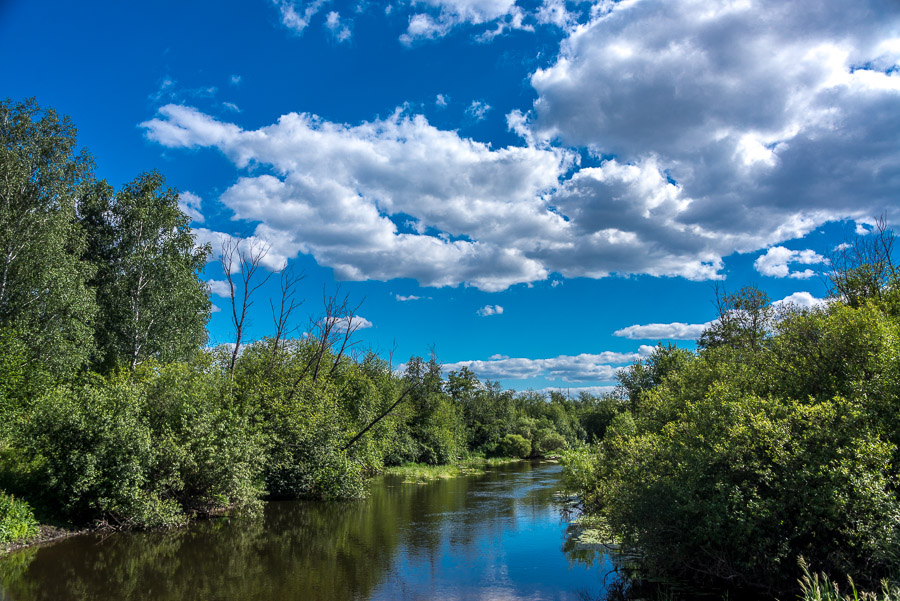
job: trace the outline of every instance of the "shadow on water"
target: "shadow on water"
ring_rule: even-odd
[[[403,484],[397,476],[374,479],[367,500],[346,503],[276,502],[268,503],[261,518],[240,520],[225,518],[205,521],[177,531],[80,535],[45,546],[22,550],[0,559],[0,601],[73,600],[279,600],[486,599],[580,599],[585,593],[597,597],[606,587],[611,565],[606,555],[565,552],[566,526],[562,504],[553,500],[560,483],[558,465],[521,463],[488,469],[484,475],[442,480],[422,485]]]

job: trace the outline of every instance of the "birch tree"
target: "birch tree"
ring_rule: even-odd
[[[95,306],[93,293],[86,283],[93,273],[92,265],[82,260],[86,240],[76,221],[76,209],[81,195],[92,180],[92,161],[87,153],[76,150],[76,131],[71,122],[51,109],[43,110],[32,100],[17,103],[7,100],[0,102],[0,327],[14,332],[27,347],[28,360],[56,375],[68,373],[82,365],[91,354]]]

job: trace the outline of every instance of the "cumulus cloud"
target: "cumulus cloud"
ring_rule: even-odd
[[[664,324],[660,323],[655,323],[643,325],[634,325],[623,328],[614,332],[614,336],[637,340],[695,340],[713,323],[692,324],[677,322]]]
[[[814,297],[810,292],[802,291],[791,294],[783,299],[771,303],[774,307],[782,309],[789,308],[810,309],[828,304],[829,300]]]
[[[491,106],[485,102],[477,100],[474,100],[466,110],[466,113],[477,121],[480,121],[486,118],[487,112],[491,110]]]
[[[352,34],[348,26],[341,18],[338,12],[334,11],[330,11],[326,18],[325,26],[331,33],[338,43],[350,40]]]
[[[231,288],[227,281],[211,279],[206,281],[210,291],[210,293],[217,296],[230,298],[231,292]]]
[[[202,199],[197,195],[189,191],[179,192],[178,205],[180,210],[191,218],[193,222],[200,223],[204,223],[204,217],[202,213]]]
[[[479,39],[486,41],[510,29],[534,29],[525,23],[525,12],[516,5],[515,0],[412,0],[411,5],[424,11],[415,13],[410,17],[406,32],[400,36],[400,41],[408,45],[417,41],[441,38],[457,27],[464,24],[472,26],[485,25],[494,27],[479,35]]]
[[[210,313],[217,313],[222,311],[222,309],[216,305],[215,304],[211,304],[210,309]]]
[[[496,355],[486,360],[467,360],[443,365],[444,372],[457,371],[464,366],[483,379],[517,379],[521,380],[542,377],[551,380],[560,380],[568,382],[612,381],[623,364],[629,364],[645,358],[654,348],[643,344],[637,352],[625,353],[607,351],[597,354],[583,354],[572,356],[562,355],[557,357],[544,359],[512,358],[506,356]]]
[[[242,176],[219,198],[240,221],[259,222],[253,235],[269,241],[279,258],[309,252],[322,264],[333,268],[337,277],[344,280],[414,278],[426,286],[445,286],[466,283],[491,292],[513,285],[546,279],[548,271],[536,254],[551,247],[553,238],[565,238],[566,220],[548,208],[544,193],[554,188],[571,161],[571,155],[563,150],[513,147],[497,149],[433,127],[423,116],[397,111],[388,118],[353,126],[328,122],[307,114],[287,114],[274,125],[248,132],[188,107],[171,105],[161,107],[158,117],[144,123],[149,138],[172,148],[217,147],[240,168],[263,164],[271,166],[272,173]],[[390,215],[410,215],[419,225],[414,233],[399,232]],[[420,234],[429,228],[445,235]]]
[[[793,263],[806,264],[820,264],[827,263],[827,259],[811,250],[794,251],[781,246],[774,246],[754,261],[754,268],[763,275],[779,278],[807,279],[817,274],[809,268],[802,271],[790,271],[789,264]]]
[[[338,332],[346,332],[348,328],[353,328],[353,331],[363,329],[372,328],[374,324],[369,320],[361,316],[355,315],[351,317],[347,316],[341,317],[335,320],[334,329]]]
[[[143,124],[149,138],[171,148],[216,148],[232,160],[242,173],[220,198],[238,221],[259,223],[253,234],[270,240],[281,255],[310,254],[344,280],[411,278],[426,286],[469,285],[491,291],[547,279],[551,272],[574,278],[638,274],[705,280],[722,278],[723,256],[769,249],[804,236],[827,221],[851,219],[861,223],[895,202],[896,182],[900,180],[900,46],[893,37],[900,19],[890,3],[871,0],[850,4],[828,0],[811,7],[771,0],[645,0],[602,4],[585,24],[568,29],[558,60],[530,78],[538,97],[530,111],[510,111],[506,122],[526,145],[495,148],[431,126],[425,118],[400,108],[388,117],[355,124],[334,123],[309,114],[290,113],[268,126],[247,130],[179,103],[161,107],[157,116]],[[413,5],[436,24],[444,18],[483,23],[513,10],[513,1],[432,0]],[[580,167],[572,147],[586,149],[592,164]],[[812,258],[792,255],[793,264]]]
[[[308,26],[312,18],[322,7],[329,0],[314,0],[309,2],[305,2],[293,0],[272,0],[274,5],[277,7],[280,13],[282,24],[297,33],[302,33]]]
[[[497,305],[485,305],[485,306],[477,310],[476,313],[479,316],[483,317],[495,315],[499,315],[503,314],[504,310],[503,306]]]
[[[565,0],[543,0],[542,4],[537,10],[535,15],[538,23],[554,25],[561,28],[566,29],[575,25],[578,21],[578,17],[567,9]]]
[[[594,396],[600,396],[613,393],[617,387],[613,385],[607,385],[605,386],[594,386],[572,387],[551,387],[539,389],[535,391],[541,394],[548,395],[552,392],[573,398],[577,398],[582,392]]]
[[[495,148],[431,126],[424,117],[399,110],[387,118],[352,126],[328,122],[307,114],[288,113],[273,125],[249,132],[184,105],[162,106],[157,117],[144,123],[149,138],[171,148],[217,147],[242,169],[270,166],[273,173],[242,176],[219,198],[240,221],[259,222],[254,235],[271,241],[281,257],[309,253],[345,280],[412,278],[427,286],[473,285],[488,292],[545,279],[554,271],[568,277],[604,277],[611,274],[677,275],[697,280],[718,278],[722,253],[734,250],[716,235],[698,235],[697,229],[677,223],[675,218],[686,202],[679,187],[668,180],[653,159],[634,166],[611,160],[598,167],[582,169],[560,185],[560,179],[573,164],[573,155],[564,149],[536,146]],[[389,216],[399,214],[413,217],[413,233],[400,232]]]
[[[415,295],[410,295],[406,296],[397,294],[395,297],[397,301],[404,302],[412,301],[417,300],[421,300],[419,299],[423,298]]]
[[[238,245],[238,252],[245,253],[248,257],[252,254],[260,254],[259,264],[270,271],[279,271],[285,266],[289,256],[282,252],[283,245],[279,245],[277,239],[274,243],[270,239],[253,235],[247,236],[234,236],[230,234],[211,230],[204,228],[194,228],[192,232],[198,245],[210,244],[212,251],[208,261],[221,260],[223,248],[229,246]],[[240,271],[240,264],[236,256],[232,266],[232,272]]]
[[[616,189],[639,200],[640,212],[629,212],[616,229],[643,241],[654,240],[657,228],[666,234],[656,246],[668,257],[686,252],[715,270],[721,255],[755,250],[805,235],[828,220],[865,219],[893,203],[900,171],[900,77],[896,34],[900,20],[896,4],[883,0],[852,3],[828,0],[811,5],[770,0],[646,0],[610,3],[586,24],[570,30],[555,64],[535,72],[530,80],[538,95],[527,121],[534,139],[589,148],[598,156],[615,156],[613,173],[629,168],[641,170],[643,177],[627,180],[620,177],[586,180],[592,187],[579,191],[574,200],[592,210],[609,210],[616,206]]]

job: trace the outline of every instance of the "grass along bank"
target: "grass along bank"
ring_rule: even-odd
[[[484,473],[484,467],[502,465],[522,461],[524,459],[505,457],[497,457],[491,458],[476,457],[463,460],[455,464],[439,465],[431,465],[419,463],[406,463],[400,466],[386,467],[383,474],[403,477],[403,483],[414,484],[419,484],[441,479],[448,479],[462,476],[477,475]]]

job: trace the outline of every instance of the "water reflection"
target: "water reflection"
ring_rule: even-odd
[[[559,486],[559,466],[522,463],[493,469],[482,476],[443,480],[423,485],[402,484],[399,479],[387,477],[373,482],[370,498],[360,502],[338,504],[283,502],[269,503],[262,518],[251,520],[214,519],[172,532],[81,536],[13,554],[0,560],[0,597],[3,601],[64,600],[279,600],[324,601],[408,599],[577,599],[579,591],[599,592],[610,566],[607,557],[593,554],[587,564],[564,552],[566,524],[552,496]]]

